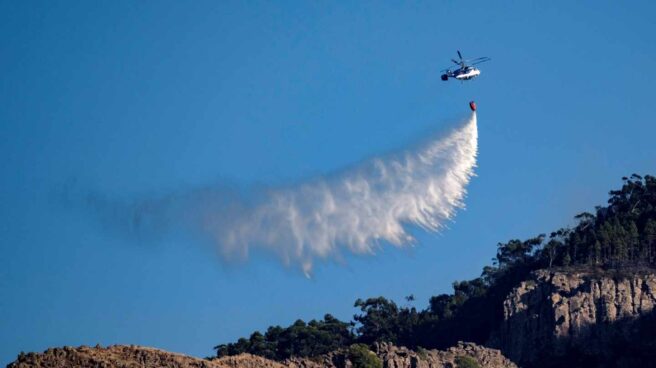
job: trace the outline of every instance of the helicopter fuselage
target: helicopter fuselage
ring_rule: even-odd
[[[452,71],[448,70],[440,78],[445,81],[449,78],[453,78],[461,81],[473,79],[481,74],[480,70],[474,67],[470,66],[466,66]]]
[[[453,78],[460,80],[468,80],[476,77],[480,75],[481,74],[480,70],[474,67],[465,67],[467,68],[462,68],[454,71],[453,74]]]

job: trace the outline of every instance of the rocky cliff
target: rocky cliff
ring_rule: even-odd
[[[650,315],[656,303],[656,274],[649,272],[636,272],[627,276],[600,272],[561,272],[535,271],[529,280],[524,281],[510,293],[503,305],[504,314],[501,326],[492,337],[490,344],[498,347],[513,361],[534,366],[541,358],[562,356],[575,351],[578,355],[602,357],[609,352],[609,348],[623,339],[630,341],[638,326],[632,322]]]
[[[116,345],[108,347],[69,347],[49,349],[42,353],[21,354],[15,362],[9,364],[7,368],[92,368],[108,368],[112,367],[131,368],[157,368],[161,367],[174,368],[349,368],[353,366],[345,352],[336,352],[312,359],[295,358],[281,363],[248,354],[243,354],[211,360],[200,359],[146,347]],[[388,344],[380,344],[376,346],[376,353],[385,368],[456,368],[456,357],[468,356],[477,361],[481,368],[516,368],[516,365],[507,359],[497,350],[489,349],[469,343],[462,343],[445,351],[429,350],[422,350],[418,352]]]

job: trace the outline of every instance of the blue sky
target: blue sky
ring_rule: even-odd
[[[656,129],[651,113],[656,60],[654,3],[637,1],[628,6],[610,0],[578,5],[570,2],[415,2],[411,3],[231,2],[0,2],[0,163],[3,175],[0,186],[0,361],[9,362],[21,351],[40,351],[50,346],[117,343],[146,345],[199,356],[211,355],[211,347],[273,324],[289,324],[297,318],[320,318],[327,312],[349,320],[355,298],[382,295],[398,300],[412,293],[423,308],[429,296],[449,291],[451,281],[476,277],[495,252],[496,242],[526,237],[570,224],[574,214],[605,202],[607,191],[619,185],[621,177],[635,172],[656,174]],[[479,102],[480,165],[468,191],[467,206],[445,232],[438,234],[417,233],[417,246],[405,250],[383,247],[375,257],[348,256],[345,263],[329,261],[318,264],[311,280],[296,269],[283,267],[267,253],[254,253],[247,262],[223,264],[211,246],[176,234],[143,240],[108,231],[93,214],[66,206],[58,195],[68,183],[115,199],[150,197],[214,184],[242,187],[285,184],[338,170],[365,158],[403,146],[464,116],[470,99]],[[490,56],[481,77],[468,83],[439,81],[439,74],[459,48],[466,57]]]

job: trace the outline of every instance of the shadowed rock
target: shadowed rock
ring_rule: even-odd
[[[576,349],[577,354],[602,356],[608,351],[608,347],[618,341],[618,336],[630,337],[634,326],[630,323],[650,314],[656,304],[656,275],[650,272],[637,272],[629,274],[620,274],[608,272],[552,272],[541,270],[533,273],[531,279],[523,282],[511,292],[504,302],[504,317],[499,329],[493,336],[489,344],[499,347],[510,358],[519,363],[533,365],[543,357],[565,355]]]

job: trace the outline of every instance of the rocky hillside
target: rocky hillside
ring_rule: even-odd
[[[458,367],[456,360],[463,357],[471,357],[483,368],[516,368],[515,364],[501,354],[499,350],[486,348],[472,343],[461,343],[444,351],[423,349],[416,351],[384,343],[375,344],[375,353],[382,363],[383,368],[451,368]],[[318,359],[290,359],[286,363],[289,367],[306,368],[344,368],[353,366],[349,360],[347,351],[337,351],[326,355]]]
[[[656,303],[656,274],[648,272],[635,272],[629,275],[619,275],[606,272],[551,272],[542,270],[534,272],[531,278],[523,282],[511,292],[504,303],[504,319],[499,330],[493,336],[491,344],[496,345],[512,360],[527,365],[545,366],[541,359],[575,354],[579,356],[601,357],[611,358],[612,348],[618,346],[624,341],[638,340],[637,329],[652,312]]]
[[[422,350],[417,352],[404,348],[386,344],[381,344],[377,345],[377,354],[381,357],[384,367],[392,368],[411,367],[416,368],[453,367],[457,367],[456,361],[458,357],[468,356],[474,358],[481,367],[500,367],[510,368],[517,367],[515,364],[501,354],[499,350],[486,348],[472,343],[461,343],[456,346],[443,351],[439,350]]]
[[[9,364],[7,368],[108,368],[112,367],[131,368],[274,368],[340,368],[353,367],[347,352],[334,352],[314,359],[290,359],[284,362],[277,362],[249,354],[243,354],[211,360],[200,359],[156,349],[143,347],[115,345],[107,347],[69,347],[49,349],[42,353],[21,354],[15,362]],[[517,367],[497,350],[489,349],[474,344],[462,343],[445,351],[425,350],[417,352],[387,344],[377,344],[375,353],[386,368],[450,368],[457,367],[456,360],[466,356],[473,358],[482,368],[513,368]]]
[[[9,364],[6,368],[21,368],[46,367],[51,368],[78,367],[111,368],[109,367],[136,368],[164,367],[171,368],[284,368],[284,365],[259,357],[247,354],[210,361],[147,347],[115,345],[104,348],[99,346],[93,347],[82,346],[77,348],[69,347],[47,349],[42,353],[35,353],[21,354],[15,362]]]
[[[656,319],[654,315],[656,303],[656,271],[636,271],[619,274],[607,271],[554,271],[540,270],[532,273],[528,279],[519,283],[507,296],[503,304],[503,320],[486,345],[500,348],[496,350],[470,343],[459,343],[455,346],[444,350],[409,349],[385,343],[374,343],[373,352],[384,368],[423,368],[458,367],[457,360],[469,356],[484,368],[516,367],[513,361],[527,367],[556,367],[564,365],[586,367],[647,366],[643,362],[656,362]],[[115,345],[108,347],[69,347],[49,349],[42,353],[21,354],[16,361],[6,366],[12,368],[108,367],[233,368],[340,368],[353,367],[348,349],[340,349],[314,358],[293,358],[279,362],[248,354],[242,354],[210,360],[195,358],[151,348]]]

